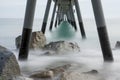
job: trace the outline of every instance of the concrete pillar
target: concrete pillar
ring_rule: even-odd
[[[58,19],[58,25],[60,25],[62,18],[62,14],[63,13],[59,12]]]
[[[33,23],[34,16],[36,3],[36,0],[27,0],[26,12],[25,17],[23,29],[22,35],[22,39],[19,53],[19,60],[26,60],[28,58],[29,46],[31,36]]]
[[[74,26],[74,23],[72,18],[71,15],[70,11],[68,11],[67,14],[67,18],[69,19],[69,23],[73,26]]]
[[[60,6],[58,13],[58,25],[60,25],[62,18],[62,8]]]
[[[55,21],[55,27],[57,27],[57,25],[58,13],[57,13]]]
[[[47,3],[46,9],[45,12],[44,18],[41,30],[44,34],[45,33],[47,22],[50,9],[52,0],[48,0]]]
[[[64,13],[62,13],[61,16],[61,22],[64,21]]]
[[[64,21],[68,21],[67,18],[66,13],[64,13]]]
[[[68,11],[66,14],[68,22],[72,25],[72,21],[70,17]]]
[[[59,4],[58,7],[57,15],[56,19],[58,23],[56,24],[59,25],[60,23],[61,13],[61,9],[62,9]],[[57,27],[56,25],[55,27]]]
[[[63,16],[62,10],[63,10],[60,4],[58,14],[58,24],[59,26],[62,20]]]
[[[103,12],[102,7],[101,0],[91,0],[92,2],[94,13],[97,26],[98,33],[101,46],[103,54],[104,60],[105,61],[113,61],[113,58],[111,49],[109,40],[107,32],[106,25]]]
[[[60,16],[60,18],[58,24],[59,26],[60,24],[64,19],[64,15],[61,11]]]
[[[81,34],[83,39],[87,38],[86,37],[86,36],[83,23],[81,14],[80,9],[79,3],[78,0],[74,0],[75,4],[75,6],[76,10],[79,23]]]
[[[70,12],[71,14],[70,15],[73,21],[73,26],[74,24],[75,31],[77,31],[77,27],[75,17],[73,7],[72,3],[70,6]]]
[[[57,27],[58,20],[60,7],[58,4],[57,14],[56,15],[55,23],[55,27]]]
[[[59,11],[58,20],[58,26],[60,24],[61,20],[61,13]]]
[[[53,26],[54,19],[56,10],[57,4],[57,0],[56,0],[54,5],[53,14],[52,12],[52,17],[49,30],[51,31]]]

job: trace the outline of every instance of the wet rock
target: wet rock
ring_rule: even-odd
[[[66,65],[55,67],[57,68],[47,69],[53,71],[54,74],[56,75],[61,73],[67,70],[71,67],[71,64],[66,64]]]
[[[15,39],[15,44],[17,49],[19,49],[21,44],[21,35],[19,36]]]
[[[48,51],[43,54],[44,55],[49,55],[47,56],[51,55],[54,55],[56,53],[52,51]]]
[[[84,72],[82,73],[91,74],[98,74],[98,71],[96,70],[90,70],[92,71]]]
[[[116,43],[115,48],[119,49],[118,48],[120,49],[120,41],[116,41],[118,42]]]
[[[67,72],[69,71],[65,72],[63,72],[62,77],[61,75],[60,80],[105,80],[100,77],[101,76],[90,74],[85,74],[80,72],[74,71]]]
[[[30,78],[36,78],[34,79],[39,78],[52,78],[54,75],[53,71],[52,71],[48,70],[50,71],[45,71],[37,73],[31,75]]]
[[[0,46],[0,51],[2,51],[6,50],[6,48],[2,46]]]
[[[44,50],[48,50],[55,51],[56,55],[58,53],[64,53],[75,52],[79,52],[80,50],[80,48],[77,43],[75,43],[64,41],[58,41],[56,42],[50,42],[49,44],[45,45]]]
[[[70,68],[71,66],[72,65],[69,64],[65,65],[57,67],[50,69],[45,70],[47,71],[42,71],[36,72],[29,77],[31,78],[35,78],[33,79],[42,78],[52,78],[60,74]]]
[[[22,76],[15,76],[15,78],[14,76],[12,80],[33,80],[33,79]]]
[[[44,34],[42,32],[38,31],[37,32],[33,32],[32,35],[31,41],[30,44],[30,48],[33,49],[40,49],[44,47],[46,43],[46,38]],[[15,41],[16,47],[17,49],[20,48],[21,39],[21,35],[17,37]]]
[[[11,80],[13,76],[20,75],[20,69],[17,61],[15,56],[12,52],[5,48],[1,46],[0,47],[0,77],[1,79],[0,80],[2,79],[3,80]]]

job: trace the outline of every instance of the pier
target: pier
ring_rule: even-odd
[[[53,25],[55,19],[55,26],[55,27],[61,23],[62,21],[67,20],[69,24],[70,24],[74,27],[75,31],[79,31],[77,30],[79,29],[81,33],[82,39],[86,39],[86,35],[84,27],[85,27],[84,24],[83,19],[82,21],[82,16],[79,3],[78,0],[51,0],[47,0],[47,3],[44,16],[43,21],[41,28],[41,30],[45,35],[48,19],[48,18],[51,6],[52,1],[54,2],[54,7],[51,19],[51,21],[50,25],[49,30],[52,31],[52,27],[54,27]],[[107,31],[106,26],[104,15],[102,8],[101,0],[91,0],[91,1],[93,8],[95,19],[97,27],[97,28],[99,39],[100,42],[103,55],[104,62],[105,61],[113,61],[113,58],[111,48]],[[22,35],[22,40],[20,49],[19,54],[19,60],[27,60],[29,51],[29,46],[31,37],[33,22],[35,10],[36,2],[36,0],[27,0],[26,11],[24,22],[23,30]],[[77,26],[75,16],[75,12],[77,15],[78,20],[79,24],[79,27]],[[75,11],[73,8],[75,5]],[[56,14],[56,20],[55,18],[54,20],[55,16]]]

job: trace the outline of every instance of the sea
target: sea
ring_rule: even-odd
[[[114,59],[114,62],[104,62],[102,53],[101,49],[98,35],[97,30],[96,24],[94,19],[90,18],[83,18],[84,28],[85,28],[86,36],[87,38],[83,40],[81,36],[81,33],[78,25],[77,26],[77,31],[75,31],[73,27],[67,28],[65,28],[66,34],[68,34],[67,38],[62,34],[64,36],[57,36],[58,32],[60,33],[64,33],[61,31],[65,29],[64,28],[62,29],[58,28],[61,26],[57,26],[57,28],[54,27],[54,25],[51,33],[49,30],[50,20],[48,20],[47,28],[46,31],[45,35],[46,37],[47,43],[57,41],[66,41],[73,42],[78,44],[80,48],[80,52],[76,53],[72,53],[68,54],[51,56],[41,56],[39,55],[43,53],[42,51],[31,51],[29,52],[29,56],[27,61],[18,61],[20,67],[23,75],[28,76],[28,74],[33,72],[35,71],[42,70],[49,66],[53,64],[56,65],[56,64],[69,63],[73,63],[81,65],[80,67],[77,67],[78,69],[82,67],[84,71],[86,71],[93,70],[93,69],[98,71],[101,77],[102,77],[106,80],[120,80],[120,49],[115,49],[116,42],[119,41],[120,41],[120,18],[112,18],[106,19],[106,25],[111,47]],[[24,19],[8,18],[0,18],[0,45],[1,45],[7,48],[12,51],[15,55],[18,60],[18,58],[18,56],[19,50],[16,49],[15,42],[15,38],[20,35],[22,34]],[[34,22],[33,27],[33,31],[40,31],[41,29],[42,23],[42,19],[35,19]],[[69,34],[73,34],[71,35],[69,37]],[[77,25],[78,23],[77,21]]]

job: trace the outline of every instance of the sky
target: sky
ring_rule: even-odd
[[[25,9],[27,0],[0,0],[0,18],[24,18],[25,13]],[[120,8],[119,10],[120,6],[120,0],[101,0],[103,6],[104,14],[106,18],[120,18]],[[91,3],[91,0],[79,0],[80,7],[82,16],[84,18],[93,18],[93,11]],[[43,18],[45,10],[45,5],[46,7],[47,0],[37,0],[36,10],[35,14],[35,18]],[[53,7],[53,3],[54,4],[52,1],[51,11],[50,9],[50,15],[51,15]]]

